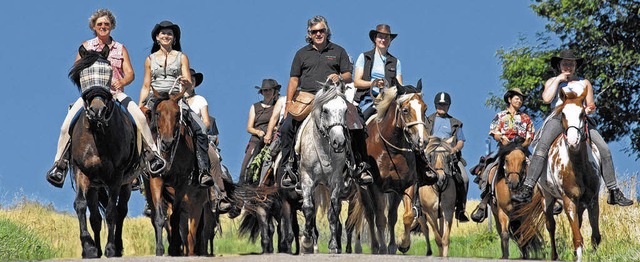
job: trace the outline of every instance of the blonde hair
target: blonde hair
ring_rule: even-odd
[[[111,30],[114,30],[116,27],[116,19],[115,17],[109,9],[100,9],[96,11],[89,17],[89,27],[94,33],[94,35],[97,35],[94,29],[97,19],[101,17],[105,17],[105,16],[110,20],[111,26]]]

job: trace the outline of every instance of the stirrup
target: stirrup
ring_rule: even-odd
[[[151,163],[152,160],[153,162],[153,159],[149,161],[147,161],[147,169],[151,175],[156,176],[163,171],[166,167],[167,163],[165,159],[158,155],[159,154],[154,153],[154,159],[157,159],[161,161],[162,162],[161,166],[162,167],[157,170],[152,170]]]
[[[55,162],[53,167],[47,172],[46,179],[50,184],[56,187],[61,188],[63,187],[64,183],[68,170],[68,162],[67,160],[63,160],[63,164],[58,161]],[[57,180],[58,176],[61,180]]]

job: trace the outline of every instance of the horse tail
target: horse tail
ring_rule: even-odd
[[[319,209],[324,214],[328,214],[330,206],[331,200],[329,189],[326,186],[320,185],[316,187],[314,194],[314,201],[316,204],[317,209]],[[336,212],[340,213],[340,209]]]
[[[535,190],[533,197],[531,202],[520,207],[515,211],[513,220],[518,221],[511,229],[514,231],[511,234],[521,248],[527,252],[531,252],[535,254],[538,254],[542,252],[542,245],[543,241],[541,231],[546,222],[544,200],[544,198],[540,190]]]
[[[240,226],[239,225],[238,234],[241,236],[246,236],[248,235],[251,242],[255,243],[257,239],[260,234],[260,222],[258,217],[255,212],[245,212],[243,215]]]
[[[355,229],[357,234],[360,234],[364,225],[364,207],[362,201],[362,197],[361,193],[359,189],[355,189],[355,191],[353,195],[349,201],[349,205],[354,208],[350,209],[349,210],[347,218],[345,222],[346,231],[351,232]]]

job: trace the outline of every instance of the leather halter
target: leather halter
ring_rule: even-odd
[[[418,119],[418,120],[406,123],[400,114],[400,105],[396,102],[395,117],[396,118],[394,126],[398,128],[402,128],[403,138],[413,147],[414,145],[410,138],[406,135],[409,133],[409,128],[416,125],[423,125],[426,129],[426,125],[422,119]],[[415,150],[411,148],[405,148],[396,146],[384,138],[384,137],[380,131],[379,121],[375,121],[378,129],[378,136],[389,146],[399,151],[406,152],[412,152]],[[400,124],[401,121],[402,127]],[[400,121],[396,120],[400,119]]]

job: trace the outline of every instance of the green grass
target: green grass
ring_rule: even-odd
[[[81,258],[78,223],[75,214],[58,212],[52,206],[22,198],[14,205],[0,207],[0,261],[9,260],[37,260],[55,258]],[[600,226],[602,241],[597,251],[591,247],[591,231],[587,219],[581,229],[585,242],[584,261],[640,261],[640,205],[636,203],[629,207],[610,206],[606,204],[606,197],[603,193],[600,199]],[[448,256],[455,257],[497,258],[501,256],[500,241],[495,228],[488,232],[487,220],[483,224],[454,222],[451,231],[451,238]],[[125,256],[146,256],[155,254],[155,238],[150,220],[145,217],[129,217],[124,221],[123,238]],[[239,220],[232,220],[222,215],[221,220],[222,232],[217,232],[214,244],[216,255],[229,255],[257,253],[261,252],[260,242],[252,243],[246,238],[237,236]],[[566,216],[562,215],[556,216],[557,226],[556,236],[559,256],[560,260],[574,260],[572,240],[572,236]],[[319,249],[321,253],[327,253],[328,229],[326,214],[319,214],[317,221],[320,232]],[[426,252],[426,244],[424,235],[411,235],[412,245],[407,255],[425,256]],[[546,260],[550,258],[549,236],[544,229],[545,241],[543,255]],[[510,246],[510,258],[518,258],[520,253],[512,240]],[[369,242],[366,230],[363,236],[363,253],[370,253]],[[471,213],[479,201],[472,200],[467,203],[467,213]],[[439,253],[432,234],[430,241],[434,256]],[[340,218],[343,223],[346,216],[346,205],[343,205],[343,211]],[[401,233],[402,226],[399,221],[396,225],[396,234]],[[299,212],[298,219],[303,226],[304,217]],[[104,228],[101,233],[104,245],[106,237]],[[343,250],[346,243],[343,232]],[[635,179],[631,184],[636,185]],[[277,244],[274,239],[274,248]]]
[[[48,259],[56,257],[56,254],[46,242],[46,241],[24,226],[20,225],[9,220],[8,219],[0,218],[0,261],[15,260],[39,260]]]

